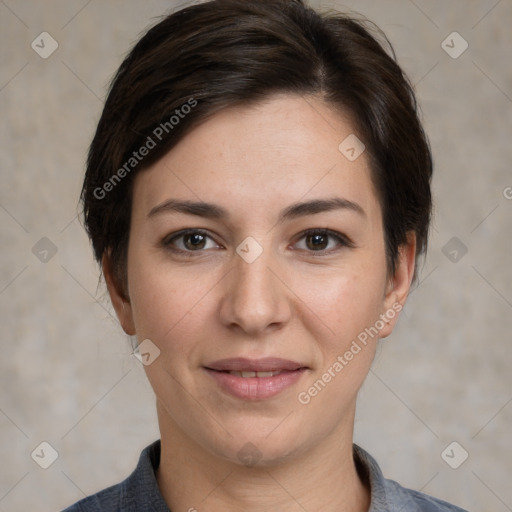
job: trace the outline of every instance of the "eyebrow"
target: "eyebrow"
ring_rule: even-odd
[[[284,209],[281,213],[279,217],[278,223],[309,215],[340,209],[352,211],[365,218],[366,214],[364,210],[359,204],[344,198],[335,197],[327,199],[317,199],[293,204]],[[149,218],[165,213],[181,213],[219,220],[228,219],[230,215],[227,210],[215,204],[199,201],[169,199],[157,205],[151,209],[147,216]]]

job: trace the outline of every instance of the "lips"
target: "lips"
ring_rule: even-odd
[[[206,365],[206,368],[218,371],[231,372],[275,372],[285,370],[293,371],[304,367],[306,366],[294,361],[277,358],[247,359],[249,358],[232,358],[228,359],[224,359],[213,362]]]
[[[251,378],[256,377],[260,378],[271,377],[279,374],[282,373],[282,369],[278,371],[232,371],[226,372],[232,375],[236,375],[241,377],[244,378]]]
[[[304,365],[294,361],[277,358],[249,359],[243,358],[230,358],[216,361],[208,364],[205,369],[217,384],[221,390],[235,397],[247,400],[261,400],[270,398],[277,395],[297,382],[308,368]]]

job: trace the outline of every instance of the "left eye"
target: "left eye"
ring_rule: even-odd
[[[299,249],[308,251],[321,252],[329,251],[341,246],[351,246],[351,243],[344,237],[340,234],[325,229],[323,230],[311,230],[303,233],[296,246]]]

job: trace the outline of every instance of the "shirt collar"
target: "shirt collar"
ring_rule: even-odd
[[[354,443],[353,450],[356,467],[361,478],[370,485],[371,503],[369,512],[380,512],[384,510],[401,510],[409,512],[419,510],[408,492],[394,481],[385,479],[379,466],[375,459],[359,446]],[[162,496],[157,483],[156,474],[160,461],[161,444],[159,439],[143,450],[136,469],[125,482],[125,497],[130,499],[133,504],[133,510],[148,510],[148,505],[153,512],[170,512]]]
[[[376,460],[367,452],[356,444],[353,444],[353,450],[355,463],[361,478],[367,481],[370,487],[371,497],[370,509],[367,512],[379,512],[391,510],[413,512],[420,511],[419,506],[410,491],[400,485],[396,482],[385,478]]]

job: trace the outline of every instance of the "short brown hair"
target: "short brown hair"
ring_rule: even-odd
[[[124,283],[126,279],[126,262],[131,212],[133,177],[166,154],[195,126],[225,107],[253,103],[275,93],[310,94],[318,95],[328,104],[350,116],[358,136],[365,144],[374,183],[382,209],[388,271],[394,275],[399,247],[407,242],[407,232],[415,232],[417,241],[416,257],[426,251],[431,210],[431,192],[432,160],[429,145],[418,116],[416,100],[410,83],[396,62],[391,45],[381,33],[382,45],[371,33],[370,23],[341,14],[321,14],[306,6],[302,0],[212,0],[185,8],[165,17],[140,39],[123,62],[112,82],[96,132],[90,147],[81,198],[85,223],[98,262],[107,252],[115,275]],[[148,144],[149,138],[155,143],[143,158],[137,152]]]

